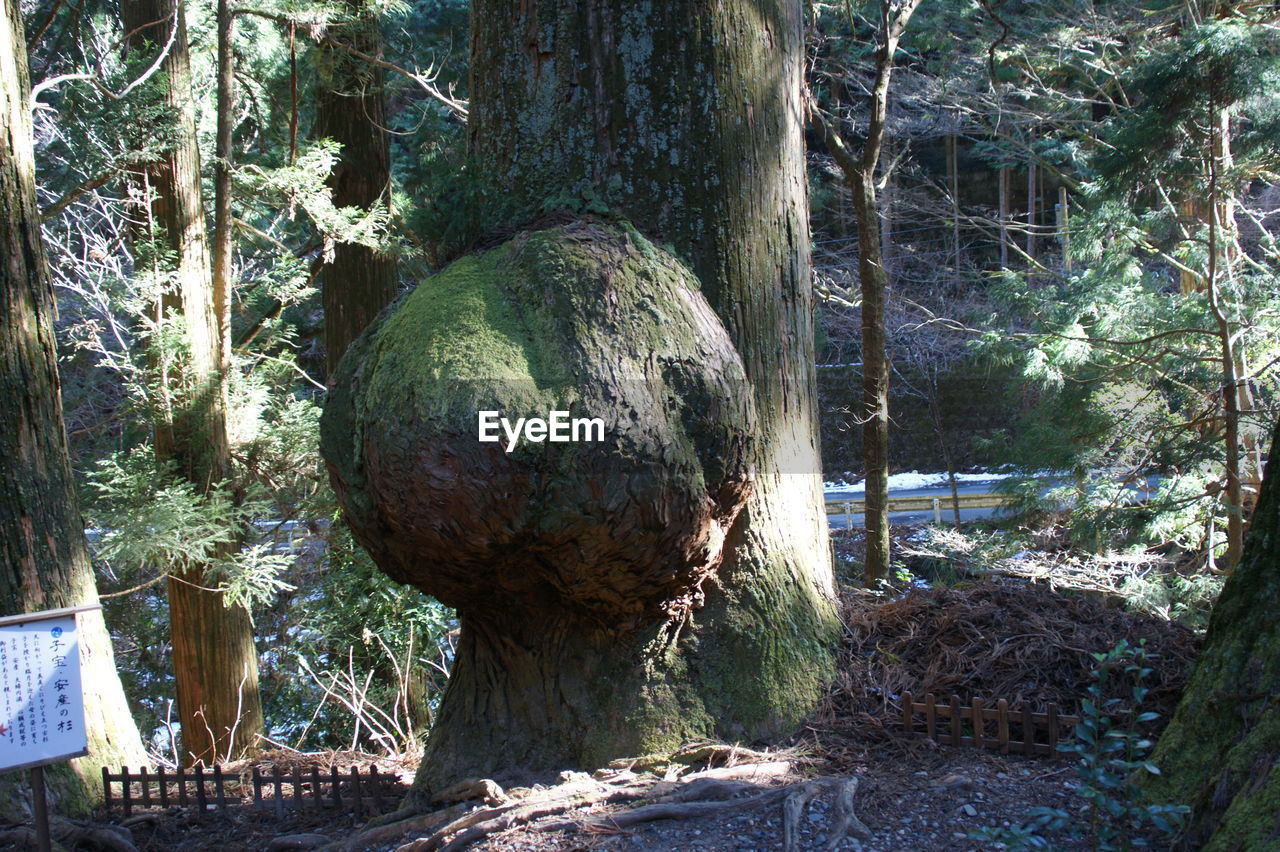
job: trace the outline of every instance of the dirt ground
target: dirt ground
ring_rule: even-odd
[[[1192,632],[1169,622],[1121,610],[1096,597],[1067,593],[1021,579],[991,577],[937,589],[918,588],[880,597],[847,589],[841,614],[847,627],[837,678],[827,699],[796,738],[784,743],[754,745],[788,763],[740,788],[731,808],[707,804],[708,813],[615,826],[665,788],[657,778],[628,772],[632,791],[626,801],[596,802],[513,827],[500,827],[465,845],[456,833],[425,843],[412,841],[431,834],[430,827],[379,840],[358,840],[361,824],[351,812],[285,807],[281,819],[272,808],[236,807],[199,818],[178,808],[110,817],[139,850],[216,850],[254,852],[346,846],[355,850],[477,850],[481,852],[666,852],[760,852],[783,849],[784,800],[747,807],[740,802],[810,778],[859,779],[852,810],[870,832],[866,837],[845,836],[834,848],[867,852],[985,852],[994,846],[970,838],[975,830],[1025,821],[1031,808],[1048,806],[1081,813],[1084,800],[1072,793],[1076,778],[1071,764],[1062,758],[1003,755],[994,751],[944,746],[903,732],[894,703],[902,692],[1025,702],[1041,710],[1050,701],[1072,714],[1089,681],[1093,657],[1122,641],[1144,644],[1154,656],[1150,704],[1162,717],[1147,733],[1154,734],[1173,709],[1200,640]],[[343,753],[312,755],[276,752],[258,762],[349,770],[376,760],[380,772],[396,772],[408,788],[415,766],[413,760],[393,761]],[[806,804],[798,819],[795,850],[824,850],[840,809],[830,789]],[[499,814],[478,805],[458,805],[452,815]],[[0,848],[24,848],[19,837],[0,828]],[[1050,836],[1057,849],[1074,852],[1090,845]],[[579,783],[597,783],[578,772]],[[551,795],[535,787],[534,796]]]
[[[986,846],[967,837],[975,829],[1022,820],[1035,805],[1070,808],[1081,801],[1072,796],[1073,772],[1066,761],[924,745],[910,752],[891,747],[867,752],[863,761],[840,769],[841,776],[857,775],[861,781],[854,809],[873,834],[867,841],[847,837],[838,849],[865,852],[984,852]],[[524,825],[495,835],[470,848],[479,852],[659,852],[763,852],[782,849],[783,804],[690,819],[656,821],[616,830],[540,832]],[[231,852],[313,848],[352,837],[360,826],[351,814],[287,812],[285,820],[278,823],[272,811],[244,807],[198,820],[176,812],[133,821],[130,829],[138,850],[225,850]],[[800,821],[799,850],[825,849],[832,819],[829,796],[810,802]],[[572,810],[567,816],[585,818],[620,811],[615,805]],[[414,838],[412,834],[394,842],[360,847],[371,851],[394,850]],[[800,773],[772,778],[762,786],[779,786],[801,780]],[[1084,852],[1090,846],[1057,838],[1058,849]]]

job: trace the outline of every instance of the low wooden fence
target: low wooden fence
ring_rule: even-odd
[[[892,513],[932,511],[935,524],[941,524],[944,511],[951,512],[955,507],[961,510],[970,509],[1000,508],[1011,504],[1012,500],[1009,496],[993,493],[979,493],[940,497],[923,496],[897,497],[890,496],[888,503],[888,511]],[[852,517],[865,512],[865,499],[836,499],[825,501],[827,515],[845,515],[846,526],[852,528]]]
[[[127,818],[135,808],[194,806],[199,814],[213,807],[221,809],[246,805],[274,808],[277,817],[283,817],[287,811],[320,810],[328,808],[349,809],[359,818],[371,817],[396,807],[406,788],[394,773],[380,772],[372,764],[364,772],[354,766],[344,773],[334,767],[325,770],[313,765],[304,770],[296,766],[284,771],[276,764],[265,773],[256,765],[248,777],[226,774],[219,765],[207,770],[199,766],[187,770],[141,769],[132,773],[126,765],[117,773],[101,768],[106,810],[119,807]],[[252,803],[245,803],[251,792]]]
[[[1034,712],[1028,705],[1012,710],[1004,699],[997,700],[994,706],[988,707],[977,697],[966,703],[954,695],[946,702],[940,702],[930,693],[917,702],[910,693],[903,693],[900,709],[903,727],[908,734],[914,734],[917,728],[916,715],[922,716],[924,731],[929,738],[940,744],[998,749],[1003,753],[1019,753],[1027,755],[1053,755],[1057,753],[1057,745],[1080,721],[1079,716],[1060,713],[1056,704],[1048,704],[1044,712]],[[1014,729],[1022,739],[1012,739]]]

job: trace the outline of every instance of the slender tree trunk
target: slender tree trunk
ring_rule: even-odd
[[[232,50],[235,20],[227,0],[217,0],[216,12],[217,30],[217,104],[214,179],[215,193],[212,268],[213,304],[218,333],[218,370],[224,376],[229,373],[231,352],[230,322],[231,270],[233,244],[231,198],[231,177],[233,169],[234,73]]]
[[[36,204],[26,54],[19,3],[5,0],[0,25],[0,446],[4,474],[0,478],[0,613],[10,614],[98,603],[98,598],[73,485],[62,413],[53,327],[54,299],[39,227],[40,215]],[[48,767],[45,776],[58,811],[86,817],[101,798],[101,765],[141,764],[147,760],[115,667],[111,641],[100,610],[78,616],[88,756]],[[25,822],[31,804],[26,772],[0,773],[0,819]]]
[[[812,112],[824,141],[852,191],[858,218],[859,252],[859,275],[861,292],[862,416],[866,549],[863,580],[869,584],[887,578],[891,559],[888,515],[889,367],[887,360],[885,332],[885,299],[889,279],[882,260],[875,178],[882,149],[887,115],[887,100],[897,45],[919,0],[909,0],[895,7],[885,0],[880,5],[881,24],[867,135],[860,157],[852,155],[844,141],[815,108]]]
[[[154,416],[154,440],[158,462],[175,464],[180,475],[205,492],[229,479],[230,457],[226,428],[226,388],[224,328],[219,324],[201,195],[201,177],[183,7],[174,0],[130,0],[121,4],[122,21],[131,35],[131,49],[147,49],[147,44],[161,43],[174,21],[180,29],[163,67],[168,83],[166,96],[176,118],[172,144],[160,158],[144,166],[143,177],[153,193],[148,215],[155,228],[151,238],[163,242],[173,255],[172,283],[156,307],[164,322],[181,318],[184,351],[180,364],[164,353],[155,356],[166,372],[160,384],[163,399]],[[249,615],[242,607],[226,607],[222,593],[211,591],[203,564],[174,565],[168,584],[170,627],[184,761],[209,763],[239,757],[256,749],[262,722],[256,649]]]
[[[897,268],[897,259],[894,252],[893,233],[896,210],[896,190],[894,174],[890,170],[892,166],[893,153],[891,140],[885,139],[880,159],[881,169],[880,182],[883,186],[883,191],[878,200],[879,243],[881,262],[887,278],[896,274]]]
[[[592,198],[603,201],[653,238],[666,242],[690,266],[741,356],[759,411],[751,499],[727,534],[724,560],[705,599],[666,650],[648,641],[649,626],[627,641],[602,641],[544,611],[505,612],[459,609],[462,630],[458,656],[418,778],[417,791],[515,764],[534,769],[587,768],[623,749],[666,746],[697,733],[748,740],[789,731],[818,701],[831,670],[833,584],[822,501],[817,435],[803,146],[799,121],[803,59],[801,3],[790,0],[715,3],[681,0],[640,8],[628,0],[585,0],[518,4],[503,0],[476,0],[472,14],[470,148],[500,189],[534,208],[548,199]]]
[[[888,281],[879,252],[879,236],[876,229],[877,209],[873,173],[863,172],[854,191],[855,204],[858,214],[859,250],[859,275],[861,287],[862,423],[862,456],[864,465],[866,554],[864,565],[864,581],[869,584],[887,578],[891,559],[888,511],[888,459],[889,423],[888,390],[889,368],[886,353],[885,324],[885,298]],[[867,157],[864,152],[864,170]]]
[[[1242,552],[1245,526],[1243,490],[1241,472],[1240,391],[1244,378],[1237,373],[1238,361],[1236,333],[1238,325],[1233,320],[1231,307],[1224,302],[1222,280],[1231,278],[1234,250],[1234,208],[1231,188],[1222,186],[1222,175],[1230,169],[1229,116],[1225,110],[1219,110],[1210,102],[1209,206],[1208,267],[1204,284],[1209,306],[1217,328],[1220,350],[1219,360],[1222,382],[1219,396],[1223,413],[1224,479],[1223,503],[1227,511],[1227,548],[1224,567],[1229,571],[1238,563]]]
[[[382,69],[357,59],[341,49],[322,41],[317,47],[316,121],[313,132],[317,137],[334,139],[341,146],[340,159],[328,180],[336,206],[366,209],[390,204],[390,168]],[[333,246],[332,258],[323,272],[323,299],[327,374],[332,375],[348,345],[395,296],[397,280],[395,258],[356,243],[340,242]],[[329,35],[366,55],[380,56],[382,41],[378,19],[361,0],[349,0],[341,6],[347,19],[331,28]]]
[[[1009,257],[1009,243],[1008,224],[1010,216],[1009,206],[1010,178],[1010,168],[1003,165],[999,170],[998,177],[998,218],[1000,261],[1001,268],[1008,269]]]
[[[1035,259],[1036,254],[1036,228],[1038,223],[1037,216],[1037,167],[1034,161],[1029,161],[1027,165],[1027,215],[1026,252],[1029,258]]]
[[[961,263],[960,205],[959,196],[958,158],[958,136],[955,132],[948,135],[947,160],[948,181],[951,197],[953,283],[959,284]]]

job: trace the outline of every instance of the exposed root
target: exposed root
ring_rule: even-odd
[[[795,770],[794,764],[789,760],[750,763],[713,768],[684,776],[684,781],[692,781],[707,778],[713,779],[751,781],[759,783],[775,778],[788,776]]]
[[[441,827],[433,834],[398,847],[396,852],[456,852],[489,835],[548,816],[555,815],[586,805],[638,797],[643,792],[632,790],[603,788],[595,791],[581,791],[528,804],[478,810]]]
[[[800,840],[800,820],[807,805],[815,798],[831,790],[835,791],[833,810],[835,821],[828,835],[827,851],[833,852],[848,833],[852,833],[863,840],[871,838],[871,831],[854,813],[854,800],[859,784],[858,777],[844,778],[827,777],[812,780],[790,787],[784,806],[784,852],[798,852]]]
[[[786,852],[798,852],[799,821],[807,804],[818,796],[834,792],[832,839],[829,849],[834,851],[840,839],[850,833],[869,838],[870,832],[854,813],[854,798],[859,785],[856,778],[824,777],[790,785],[770,787],[707,774],[677,783],[662,781],[616,786],[577,777],[564,789],[513,805],[477,809],[445,823],[436,822],[433,833],[400,846],[396,852],[459,852],[490,836],[525,824],[530,831],[543,833],[565,831],[588,833],[616,832],[641,823],[667,819],[687,819],[784,803],[784,835]],[[565,816],[568,812],[590,805],[617,803],[646,797],[649,803],[639,807],[591,817]],[[775,766],[764,773],[767,778],[777,778]]]
[[[822,791],[822,785],[817,781],[809,781],[792,787],[788,793],[784,805],[783,833],[784,837],[784,852],[796,852],[799,835],[799,821],[808,803]]]
[[[453,786],[433,797],[432,802],[436,804],[454,804],[476,799],[482,800],[487,806],[496,807],[509,804],[511,800],[500,785],[489,779],[468,779]]]
[[[344,841],[333,844],[326,848],[334,852],[355,852],[391,842],[410,833],[420,833],[434,830],[438,826],[449,821],[465,811],[466,805],[460,804],[452,807],[426,814],[416,813],[410,816],[368,827]],[[402,814],[407,812],[403,809],[396,814]]]
[[[855,775],[842,783],[837,788],[834,803],[835,822],[829,834],[828,852],[833,852],[846,835],[853,834],[860,839],[869,840],[873,833],[856,815],[854,809],[854,800],[860,781]]]

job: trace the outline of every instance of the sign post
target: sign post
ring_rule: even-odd
[[[88,754],[81,687],[79,638],[76,613],[100,609],[97,604],[0,617],[0,772],[28,768],[31,772],[34,818],[39,848],[44,852],[51,849],[43,770],[44,765]]]

